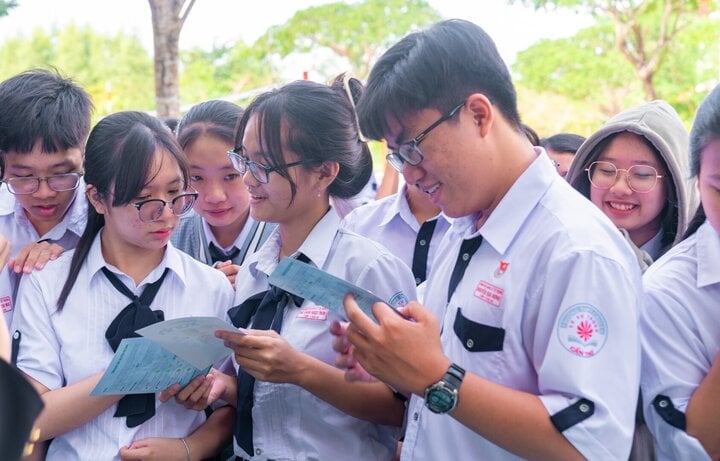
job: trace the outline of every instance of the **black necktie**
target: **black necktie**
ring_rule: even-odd
[[[164,313],[160,310],[152,311],[149,307],[169,270],[167,267],[161,277],[156,281],[148,285],[143,291],[140,297],[135,296],[117,277],[113,272],[103,266],[102,271],[115,289],[133,301],[115,317],[107,329],[105,336],[113,351],[116,351],[122,339],[139,336],[134,332],[138,329],[164,320]],[[155,412],[155,393],[128,395],[122,398],[118,403],[115,417],[127,417],[126,422],[128,427],[138,426],[154,416]]]
[[[483,239],[481,235],[477,235],[477,236],[463,241],[451,276],[448,290],[447,301],[449,302],[457,286],[462,279],[466,270],[470,260],[482,243]]]
[[[266,330],[272,329],[279,333],[281,329],[285,306],[292,301],[296,306],[300,306],[304,302],[303,298],[291,294],[277,287],[271,285],[268,290],[252,296],[239,305],[229,310],[228,314],[234,325],[239,328],[246,328],[252,319],[252,328]],[[237,411],[235,425],[235,437],[239,446],[250,456],[254,455],[253,440],[252,411],[254,400],[254,388],[255,378],[239,367],[237,381]],[[297,259],[306,263],[311,262],[302,252]]]
[[[416,285],[419,285],[426,280],[427,274],[427,262],[431,240],[437,223],[437,219],[432,219],[434,220],[425,221],[421,226],[416,238],[412,263],[412,271],[414,275]]]
[[[228,260],[232,260],[240,253],[240,249],[234,246],[232,248],[230,252],[226,254],[223,250],[216,246],[214,243],[210,242],[208,246],[209,253],[213,264],[217,262],[223,262]]]

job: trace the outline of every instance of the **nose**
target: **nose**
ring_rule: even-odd
[[[216,181],[209,181],[203,191],[204,200],[209,203],[220,203],[226,200],[227,196],[224,187]]]
[[[402,168],[401,172],[407,184],[411,184],[415,185],[420,182],[420,181],[424,175],[424,170],[418,165],[414,166],[407,162],[404,162]]]
[[[633,193],[633,191],[629,185],[629,179],[626,171],[622,170],[618,170],[616,176],[615,181],[612,187],[610,188],[613,193],[619,195],[629,195]]]
[[[52,189],[49,185],[46,178],[44,178],[39,180],[38,189],[33,195],[39,198],[52,197],[57,196],[58,192]]]
[[[248,168],[243,175],[242,180],[243,178],[243,183],[247,186],[256,186],[261,185],[263,184],[259,181],[257,179],[252,173],[249,168]]]

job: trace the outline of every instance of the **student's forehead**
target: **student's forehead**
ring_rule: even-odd
[[[70,148],[53,152],[44,152],[40,150],[34,149],[30,152],[19,153],[13,150],[4,153],[6,167],[29,168],[49,168],[57,166],[60,167],[70,165],[74,166],[82,164],[83,158],[82,150],[79,148]]]

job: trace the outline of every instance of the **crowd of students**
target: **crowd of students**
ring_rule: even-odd
[[[672,107],[660,100],[618,113],[587,139],[569,133],[532,141],[520,117],[511,76],[490,37],[478,25],[449,19],[404,37],[374,65],[366,84],[342,74],[327,85],[300,80],[259,95],[245,110],[227,101],[206,101],[190,109],[173,131],[155,117],[134,110],[108,115],[90,130],[91,102],[82,87],[52,71],[30,70],[0,83],[0,260],[0,303],[11,334],[11,361],[41,396],[45,407],[34,424],[41,430],[35,459],[196,460],[217,456],[239,460],[312,459],[718,459],[720,452],[720,316],[716,308],[720,288],[720,85],[699,106],[690,136]],[[231,352],[230,358],[183,388],[176,384],[158,394],[90,396],[122,339],[155,322],[189,316],[217,316],[246,332],[216,332]],[[389,300],[374,306],[372,320],[348,295],[343,312],[315,304],[267,283],[282,257],[297,258]],[[373,177],[367,139],[386,140],[389,162],[406,179],[397,193],[344,213]]]

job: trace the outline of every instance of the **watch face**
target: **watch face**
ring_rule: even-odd
[[[426,396],[426,406],[432,411],[438,413],[445,413],[451,410],[455,404],[456,396],[452,391],[442,387],[440,388],[436,388],[429,391]]]

